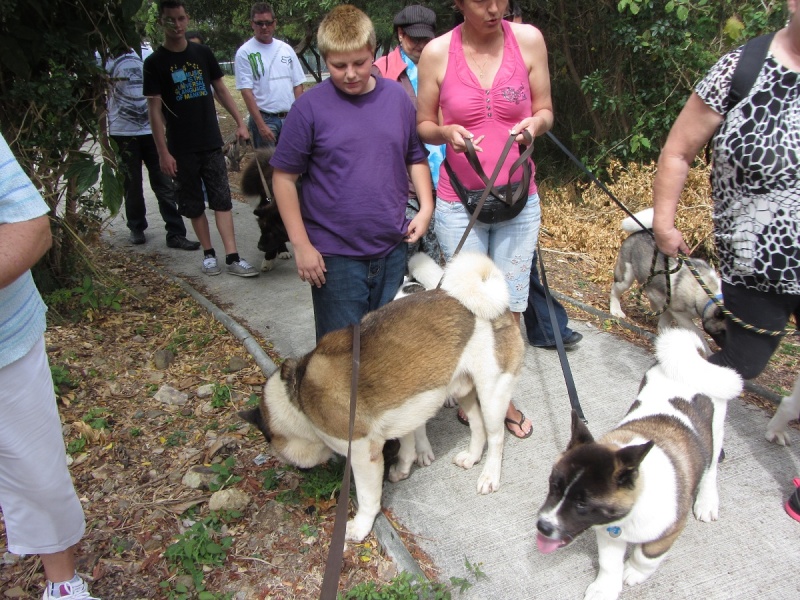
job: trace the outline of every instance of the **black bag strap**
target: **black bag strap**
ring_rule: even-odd
[[[731,85],[725,107],[726,114],[749,93],[757,78],[766,59],[775,31],[752,39],[745,43],[731,79]]]

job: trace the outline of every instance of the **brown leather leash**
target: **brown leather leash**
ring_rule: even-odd
[[[330,543],[320,595],[320,600],[336,600],[343,561],[343,557],[349,502],[351,482],[351,449],[356,411],[358,378],[360,365],[360,325],[357,321],[353,326],[353,348],[350,405],[348,444],[345,466],[336,512],[334,526]]]
[[[474,226],[489,194],[494,192],[499,199],[504,195],[493,186],[512,147],[518,134],[511,133],[493,170],[491,177],[487,177],[478,159],[472,142],[469,138],[465,139],[468,160],[486,186],[480,198],[464,232],[451,258],[455,258],[462,248],[471,230]],[[528,160],[533,152],[533,137],[527,130],[523,130],[522,134],[528,142],[528,147],[513,164],[509,172],[509,180],[513,172]],[[510,182],[506,189],[506,196],[510,201],[511,187]],[[522,193],[527,194],[528,190],[521,187]],[[437,287],[441,285],[440,281]]]

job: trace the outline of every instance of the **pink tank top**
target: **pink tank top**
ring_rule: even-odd
[[[509,24],[503,20],[504,45],[502,64],[489,90],[484,90],[468,65],[464,54],[460,24],[453,30],[446,71],[440,90],[440,104],[445,124],[461,124],[476,137],[482,135],[486,136],[480,144],[484,151],[476,153],[488,178],[492,174],[512,127],[531,114],[532,100],[527,68]],[[464,153],[455,153],[448,144],[446,154],[447,160],[457,177],[467,189],[476,190],[486,187],[469,164]],[[450,182],[446,169],[441,167],[437,197],[449,202],[459,201]],[[509,182],[508,173],[510,167],[519,156],[519,150],[516,143],[510,151],[498,176],[496,184],[503,185]],[[513,175],[513,182],[519,181],[523,175],[519,168]],[[529,195],[537,192],[536,184],[532,176]]]

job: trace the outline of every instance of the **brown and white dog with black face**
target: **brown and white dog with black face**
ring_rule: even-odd
[[[504,418],[524,358],[524,344],[510,311],[507,285],[501,272],[486,255],[465,252],[457,256],[446,268],[441,288],[408,295],[366,315],[361,322],[361,347],[356,416],[351,457],[358,498],[358,512],[347,525],[347,539],[361,541],[367,536],[380,509],[384,468],[382,450],[387,439],[400,438],[398,462],[390,469],[390,481],[405,479],[416,457],[415,434],[439,410],[448,394],[458,398],[471,423],[470,445],[454,457],[453,462],[467,470],[480,460],[488,440],[487,460],[478,479],[477,492],[485,495],[499,489],[504,437]],[[304,469],[326,462],[333,453],[346,454],[347,447],[352,359],[352,327],[325,334],[315,349],[298,360],[286,360],[280,371],[267,381],[259,408],[239,414],[261,430],[272,449],[280,459]]]
[[[656,569],[683,529],[691,510],[700,521],[712,521],[718,518],[717,464],[722,445],[723,425],[728,401],[738,396],[742,388],[742,380],[734,370],[710,364],[697,352],[703,349],[701,341],[694,333],[684,329],[672,329],[660,335],[656,343],[657,362],[644,376],[637,398],[618,427],[596,441],[573,411],[571,441],[552,469],[547,497],[539,512],[537,544],[540,552],[549,553],[566,545],[588,528],[595,528],[599,553],[599,574],[585,592],[585,600],[613,600],[619,597],[623,583],[634,585],[647,579]],[[635,544],[628,560],[624,561],[627,543]]]

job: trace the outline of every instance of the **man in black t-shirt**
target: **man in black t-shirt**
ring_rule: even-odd
[[[162,0],[159,5],[159,22],[164,29],[165,42],[144,61],[143,93],[148,99],[148,111],[153,135],[158,150],[160,169],[178,183],[177,199],[181,214],[190,219],[195,232],[204,249],[203,272],[214,276],[221,272],[211,240],[209,224],[205,212],[202,182],[206,186],[209,208],[215,211],[216,226],[224,246],[228,273],[244,277],[255,277],[259,272],[238,255],[235,239],[231,197],[224,158],[221,149],[223,142],[217,121],[212,88],[217,99],[236,121],[238,140],[249,140],[249,133],[232,97],[222,80],[223,74],[212,52],[205,46],[189,42],[184,38],[189,18],[182,0]]]

